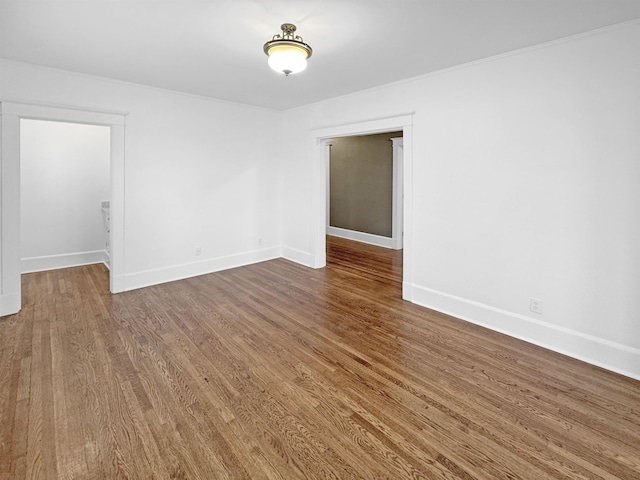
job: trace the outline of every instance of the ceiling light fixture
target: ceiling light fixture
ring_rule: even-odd
[[[265,43],[263,48],[265,53],[269,58],[268,63],[273,70],[283,73],[287,76],[293,73],[297,73],[305,69],[307,65],[307,60],[312,54],[312,48],[303,41],[302,37],[294,35],[296,28],[295,24],[285,23],[281,25],[282,34],[277,34],[269,41]]]

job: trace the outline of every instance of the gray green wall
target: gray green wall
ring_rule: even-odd
[[[330,176],[330,226],[388,237],[392,237],[392,203],[393,155],[391,138],[403,136],[401,131],[372,135],[336,138],[330,140],[331,147]]]

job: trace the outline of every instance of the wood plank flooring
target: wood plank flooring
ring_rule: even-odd
[[[24,307],[19,314],[0,319],[0,479],[455,479],[640,478],[640,383],[400,300],[401,253],[329,237],[327,269],[311,270],[282,259],[110,296],[105,267],[98,265],[23,275]]]

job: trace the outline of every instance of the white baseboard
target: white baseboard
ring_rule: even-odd
[[[531,343],[629,377],[640,380],[640,349],[603,339],[577,331],[554,325],[532,318],[506,311],[458,297],[426,288],[413,285],[407,295],[417,304]]]
[[[393,238],[387,237],[356,231],[331,226],[327,226],[327,234],[329,235],[356,241],[382,247],[392,249],[397,249],[396,242]]]
[[[102,250],[96,250],[98,251],[78,252],[66,254],[23,258],[21,260],[21,273],[28,273],[66,268],[91,264],[108,262],[108,255],[106,251]]]
[[[115,292],[127,291],[198,276],[278,258],[282,257],[282,250],[279,246],[265,249],[258,250],[178,265],[121,275],[114,278]]]
[[[21,307],[21,299],[19,293],[13,293],[11,294],[0,294],[0,316],[12,315],[13,314],[18,313]]]
[[[310,268],[314,268],[316,260],[315,256],[307,252],[304,252],[300,250],[289,247],[282,247],[282,257],[286,259]]]

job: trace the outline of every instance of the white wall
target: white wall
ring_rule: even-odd
[[[408,288],[413,301],[638,378],[640,378],[640,166],[640,64],[637,53],[640,43],[640,25],[635,23],[396,84],[288,111],[282,122],[289,140],[285,151],[284,252],[294,252],[297,258],[314,257],[314,184],[318,151],[309,130],[414,112],[412,156],[412,218],[411,259],[413,277]],[[542,315],[529,311],[530,296],[543,299]]]
[[[7,61],[0,61],[2,81],[0,99],[127,112],[125,136],[125,199],[124,278],[118,280],[129,289],[279,256],[281,241],[281,197],[279,185],[281,167],[278,152],[278,113],[262,109],[206,99]],[[201,256],[195,256],[195,246],[201,247]]]
[[[109,127],[23,119],[20,126],[21,206],[21,252],[23,272],[51,269],[89,263],[95,263],[107,260],[105,249],[106,236],[101,208],[101,201],[110,199],[110,132]]]

